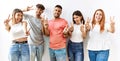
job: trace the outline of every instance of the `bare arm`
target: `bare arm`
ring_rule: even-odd
[[[82,32],[82,36],[84,40],[85,39],[87,35],[87,32],[83,24],[82,24],[80,28],[80,31]]]
[[[26,6],[28,7],[24,9],[21,11],[26,12],[32,10],[33,10],[33,6]]]
[[[44,34],[44,35],[49,36],[50,34],[48,27],[49,26],[48,21],[49,20],[44,20],[42,26],[43,24],[42,30]]]
[[[26,35],[27,37],[29,34],[30,29],[27,28],[27,22],[25,21],[22,22],[24,29],[24,31]]]

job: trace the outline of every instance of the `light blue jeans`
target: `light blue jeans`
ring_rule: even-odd
[[[49,48],[50,57],[50,61],[66,61],[67,57],[66,59],[66,49],[65,48],[56,50]]]
[[[33,45],[29,45],[30,53],[30,61],[35,61],[35,58],[38,59],[36,61],[42,61],[42,57],[44,52],[44,44],[42,44],[37,46]]]
[[[13,43],[10,48],[9,59],[11,61],[29,61],[29,57],[30,59],[29,54],[29,48],[27,43]]]
[[[95,51],[88,50],[89,54],[89,57],[90,61],[108,61],[109,54],[109,50],[105,50]]]

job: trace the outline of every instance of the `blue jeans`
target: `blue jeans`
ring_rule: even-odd
[[[50,57],[50,61],[66,61],[67,57],[66,59],[66,49],[65,48],[56,50],[49,48]]]
[[[83,42],[79,43],[71,42],[69,39],[68,44],[68,53],[69,61],[84,61],[84,53],[83,46]]]
[[[108,61],[109,54],[109,50],[94,51],[88,50],[89,54],[89,57],[90,61]]]
[[[35,61],[35,57],[37,60],[38,61],[42,61],[42,57],[44,52],[44,44],[42,44],[37,46],[33,45],[29,45],[30,53],[30,61]]]
[[[10,48],[10,50],[9,57],[10,61],[21,61],[19,60],[24,61],[29,61],[29,57],[30,59],[29,54],[29,48],[27,43],[13,43]]]

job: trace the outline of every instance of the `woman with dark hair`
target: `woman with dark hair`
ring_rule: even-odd
[[[84,55],[83,44],[83,40],[86,36],[86,33],[84,25],[85,20],[84,19],[82,13],[78,10],[76,11],[74,11],[72,16],[73,18],[73,24],[67,29],[69,29],[68,33],[69,31],[70,38],[68,42],[68,53],[69,61],[84,61]]]
[[[10,61],[20,61],[18,60],[25,61],[29,61],[29,49],[27,41],[27,35],[29,34],[27,30],[27,22],[23,21],[23,12],[19,9],[14,9],[12,14],[12,18],[10,18],[10,15],[4,22],[4,23],[6,30],[10,33],[12,42],[12,44],[10,48],[10,52],[9,55]],[[12,24],[9,23],[10,21],[11,23]]]
[[[105,22],[105,15],[103,10],[101,9],[97,9],[94,14],[93,17],[91,25],[91,28],[89,34],[90,40],[89,38],[87,48],[89,53],[89,57],[90,61],[108,61],[109,54],[110,44],[110,36],[109,32],[112,33],[114,33],[115,29],[114,24],[114,20],[113,22],[114,18],[110,18],[110,28],[108,28],[108,26]]]

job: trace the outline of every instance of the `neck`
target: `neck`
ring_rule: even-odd
[[[36,15],[36,18],[41,18],[41,16],[40,15]]]
[[[56,18],[53,19],[60,19],[60,17]]]

